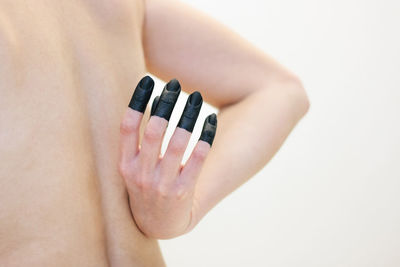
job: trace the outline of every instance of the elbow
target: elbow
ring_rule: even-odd
[[[301,80],[296,76],[292,74],[289,74],[272,83],[265,87],[267,91],[271,90],[281,95],[281,96],[293,115],[296,121],[300,120],[308,111],[310,107],[310,102],[305,89]]]
[[[301,81],[298,77],[293,77],[291,80],[291,85],[288,89],[292,104],[295,112],[299,119],[303,117],[308,111],[310,107],[310,102],[305,89],[302,82]]]

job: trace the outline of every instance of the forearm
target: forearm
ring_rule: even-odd
[[[300,83],[292,79],[274,84],[265,85],[236,104],[222,109],[219,115],[217,135],[212,149],[204,165],[196,186],[194,208],[196,209],[188,232],[199,222],[204,215],[222,199],[246,181],[258,171],[272,158],[295,125],[308,109],[308,100]]]

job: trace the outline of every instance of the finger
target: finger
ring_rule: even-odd
[[[178,81],[174,79],[169,82],[164,88],[161,95],[158,100],[153,114],[150,118],[144,133],[140,151],[139,157],[141,161],[141,166],[149,171],[154,168],[159,158],[161,147],[162,142],[164,135],[166,129],[173,109],[175,105],[179,95],[181,89],[180,85]]]
[[[158,101],[158,103],[154,111],[153,116],[157,116],[165,119],[169,121],[172,111],[175,105],[180,93],[181,89],[181,87],[179,83],[176,79],[173,79],[165,86]]]
[[[184,129],[191,133],[192,132],[198,117],[203,101],[201,94],[196,91],[189,96],[187,101],[183,112],[179,122],[178,123],[177,127]]]
[[[128,106],[132,109],[137,111],[143,114],[149,101],[154,87],[154,82],[152,78],[148,76],[144,76],[138,84],[134,92],[130,102]]]
[[[182,159],[197,119],[203,102],[202,95],[198,92],[194,92],[189,96],[187,101],[183,112],[179,122],[175,131],[168,145],[167,150],[160,165],[161,173],[164,174],[164,177],[169,177],[174,178],[177,176],[181,163]]]
[[[204,123],[200,138],[199,139],[199,140],[207,142],[211,147],[216,133],[217,123],[217,118],[215,112],[207,117]]]
[[[203,129],[199,141],[196,145],[190,157],[186,163],[180,175],[180,179],[182,183],[194,183],[200,172],[204,162],[208,154],[214,139],[216,131],[217,125],[217,119],[215,114],[210,114],[206,119],[204,123]]]
[[[120,126],[120,130],[121,136],[120,140],[121,146],[121,161],[124,163],[130,162],[134,158],[138,151],[139,130],[144,111],[148,101],[151,95],[154,85],[154,81],[149,76],[145,76],[138,84],[129,103],[129,107],[125,113]]]

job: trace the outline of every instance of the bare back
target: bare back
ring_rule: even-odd
[[[146,72],[142,44],[142,31],[144,4],[141,0],[31,1],[8,0],[0,2],[0,223],[0,266],[164,266],[157,240],[146,238],[137,228],[129,208],[128,196],[118,170],[119,124],[135,85],[141,76]]]

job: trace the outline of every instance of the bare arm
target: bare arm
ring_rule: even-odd
[[[121,150],[120,171],[125,180],[129,195],[131,209],[136,223],[144,234],[150,237],[164,239],[175,237],[190,231],[213,206],[246,181],[266,164],[276,152],[292,129],[308,109],[308,100],[300,82],[296,77],[272,59],[237,35],[207,16],[177,1],[147,0],[144,28],[144,48],[147,67],[149,71],[165,80],[175,77],[180,81],[172,80],[167,84],[155,105],[155,111],[148,121],[143,135],[143,139],[139,145],[139,126],[154,84],[150,77],[143,78],[136,89],[132,104],[125,114],[121,127]],[[218,129],[214,144],[211,150],[212,140],[199,140],[186,165],[180,168],[180,163],[191,133],[192,128],[177,127],[170,141],[165,155],[159,159],[161,145],[170,114],[180,91],[181,85],[185,89],[200,91],[206,100],[220,109]],[[192,118],[195,105],[190,100],[197,99],[196,103],[201,103],[200,93],[192,93],[187,103]],[[215,118],[205,122],[213,125],[215,131]],[[184,111],[181,119],[190,113]]]
[[[301,84],[296,77],[264,53],[233,32],[211,18],[192,8],[177,1],[147,0],[144,30],[144,44],[147,66],[150,72],[166,80],[172,77],[178,77],[183,88],[200,91],[204,96],[205,100],[219,108],[218,129],[214,144],[204,164],[196,186],[195,195],[195,209],[189,231],[198,223],[205,214],[223,198],[242,184],[264,166],[276,152],[295,125],[307,111],[309,105],[307,97]]]

